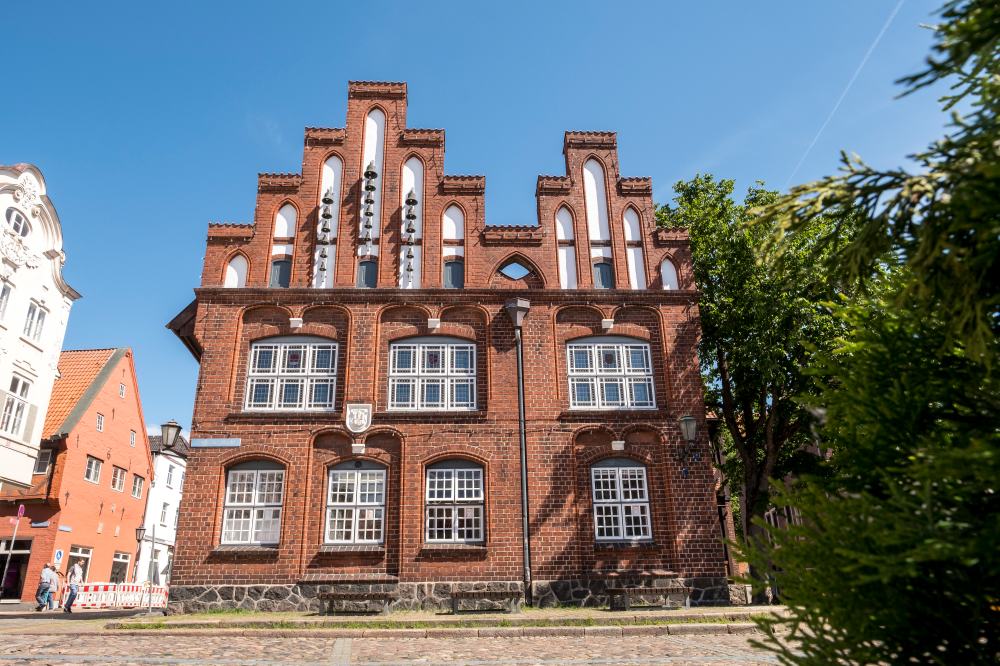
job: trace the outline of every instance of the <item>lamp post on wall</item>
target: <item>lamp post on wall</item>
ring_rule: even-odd
[[[684,458],[686,462],[695,452],[697,437],[697,420],[694,416],[686,415],[678,419],[680,428],[685,442]],[[682,476],[688,477],[688,468],[685,466],[682,470]]]
[[[530,301],[522,298],[513,298],[506,302],[504,308],[514,327],[517,364],[517,374],[520,456],[521,489],[523,548],[523,560],[525,599],[528,604],[532,604],[532,582],[529,525],[526,427],[524,388],[522,327],[523,321],[530,309]]]
[[[147,614],[153,614],[153,603],[152,590],[154,574],[156,535],[156,518],[152,522],[151,539],[147,583],[149,587],[148,609]],[[163,451],[174,447],[182,427],[172,419],[160,426],[161,432],[161,444]],[[140,545],[141,554],[141,545],[146,532],[146,526],[142,525],[136,529],[136,538]],[[147,509],[149,505],[150,494],[156,482],[151,477],[150,490],[147,494]]]

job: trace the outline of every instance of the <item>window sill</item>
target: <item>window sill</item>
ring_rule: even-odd
[[[451,552],[458,553],[466,553],[485,554],[487,551],[487,545],[479,543],[426,543],[421,547],[421,552],[436,553],[447,553]]]
[[[31,347],[40,352],[44,352],[44,349],[40,345],[40,341],[33,340],[24,336],[20,336],[20,340]]]
[[[653,541],[647,540],[645,541],[603,541],[595,542],[594,546],[595,550],[631,550],[654,549],[658,545]]]
[[[376,412],[373,417],[382,422],[391,422],[412,421],[415,415],[419,415],[422,421],[440,422],[474,422],[484,420],[486,416],[485,410],[456,410],[452,411],[434,410],[388,410]]]
[[[623,417],[638,417],[654,419],[665,418],[670,416],[665,408],[627,408],[605,409],[589,409],[565,409],[560,413],[558,419],[566,421],[589,421],[605,419],[610,415],[619,415]]]
[[[273,545],[269,546],[265,545],[255,545],[225,544],[217,546],[210,552],[214,554],[236,554],[259,555],[271,555],[276,556],[278,552],[278,545]]]
[[[325,544],[320,547],[318,552],[322,554],[336,554],[343,553],[347,554],[356,553],[381,554],[385,554],[385,547],[380,544]]]
[[[316,422],[328,423],[332,420],[339,420],[342,413],[338,410],[334,411],[279,410],[271,410],[267,411],[238,411],[230,412],[225,418],[225,422],[245,422],[249,423],[272,422],[279,419],[283,421]]]

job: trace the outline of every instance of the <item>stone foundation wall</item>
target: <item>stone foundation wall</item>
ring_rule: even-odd
[[[586,607],[604,607],[609,605],[609,598],[606,592],[609,581],[605,578],[546,581],[533,581],[533,604],[537,607],[569,606]],[[692,606],[729,605],[729,590],[726,579],[709,577],[680,579],[643,577],[634,579],[622,578],[615,581],[615,585],[634,587],[650,587],[657,586],[668,587],[672,585],[692,588],[690,602]]]
[[[439,583],[331,584],[302,583],[291,585],[237,585],[171,586],[167,613],[190,613],[222,609],[241,609],[253,611],[281,611],[326,612],[328,603],[318,600],[319,593],[336,591],[349,592],[395,592],[399,598],[390,604],[390,610],[441,610],[450,609],[451,590],[502,590],[521,591],[523,600],[523,584],[519,582],[437,582]],[[362,601],[337,601],[333,609],[340,612],[373,612],[381,609],[381,604]],[[504,601],[482,600],[462,600],[462,610],[499,610],[508,608]]]
[[[519,582],[472,582],[328,584],[304,583],[289,585],[237,585],[171,586],[168,613],[187,613],[236,608],[253,611],[281,611],[326,612],[326,604],[317,598],[320,593],[333,591],[354,592],[395,592],[399,598],[390,604],[390,610],[449,610],[451,590],[500,590],[523,591],[523,583]],[[609,605],[606,578],[569,580],[537,581],[533,582],[533,599],[535,607],[571,606],[586,607],[600,607]],[[677,585],[691,587],[691,605],[727,605],[731,603],[731,590],[725,578],[660,579],[648,577],[634,580],[622,579],[615,583],[630,586]],[[335,602],[335,612],[373,612],[381,609],[381,604],[362,601]],[[462,610],[506,610],[505,601],[483,600],[462,600]]]

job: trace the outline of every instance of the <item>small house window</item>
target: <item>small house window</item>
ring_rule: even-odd
[[[359,263],[358,268],[357,288],[375,288],[377,284],[377,262],[374,260],[364,260]]]
[[[384,538],[386,471],[381,466],[365,461],[348,461],[329,470],[326,524],[326,543],[381,543]]]
[[[99,483],[102,464],[102,461],[92,456],[87,456],[87,461],[85,473],[85,480],[94,483]]]
[[[105,419],[103,414],[97,412],[96,419],[96,428],[98,432],[104,432],[104,423]]]
[[[645,466],[631,460],[619,458],[604,460],[592,467],[592,493],[595,535],[596,541],[622,541],[647,540],[652,538],[650,511]]]
[[[276,463],[260,461],[240,464],[227,472],[221,544],[278,544],[280,537],[284,476],[284,469]]]
[[[134,430],[130,430],[129,443],[130,447],[135,447],[136,443],[136,433]]]
[[[12,207],[7,209],[6,214],[6,220],[12,231],[17,235],[21,237],[26,237],[30,231],[30,227],[27,218],[22,212]]]
[[[27,397],[31,383],[17,375],[13,375],[9,386],[9,392],[4,396],[0,390],[0,396],[3,402],[3,408],[0,414],[0,432],[20,438],[22,428],[29,405]]]
[[[570,405],[572,409],[651,409],[656,407],[653,384],[653,373],[649,344],[628,338],[608,336],[579,339],[567,345],[567,358]]]
[[[444,268],[444,288],[460,289],[464,288],[464,261],[460,259],[445,261]]]
[[[133,477],[132,491],[132,495],[134,498],[141,499],[144,482],[144,478],[135,474]]]
[[[36,459],[33,474],[43,474],[47,473],[52,457],[52,451],[49,449],[43,449],[38,451],[38,455]]]
[[[40,340],[47,312],[42,306],[32,301],[29,305],[24,327],[23,334],[32,340],[36,341]]]
[[[593,264],[593,274],[594,288],[599,289],[612,289],[615,287],[614,274],[612,264],[608,261],[598,261]]]
[[[120,382],[119,389],[119,394],[120,398],[124,398],[126,393],[126,388],[125,384],[121,383]]]
[[[389,390],[389,410],[426,410],[459,411],[476,409],[476,350],[474,344],[455,338],[429,337],[408,340],[390,345]]]
[[[12,290],[12,286],[5,281],[0,282],[0,321],[4,318],[8,303],[9,303]]]
[[[127,473],[125,469],[117,466],[113,466],[112,484],[112,489],[121,493],[124,489],[125,478]]]
[[[288,288],[290,284],[291,263],[291,259],[280,259],[272,261],[271,268],[271,273],[269,286],[273,288]]]
[[[427,542],[480,543],[484,541],[484,476],[482,467],[474,463],[461,460],[450,460],[434,464],[427,469],[426,476],[425,538]]]

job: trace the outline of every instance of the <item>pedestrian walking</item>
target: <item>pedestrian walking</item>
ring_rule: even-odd
[[[65,613],[72,613],[72,607],[78,593],[79,587],[83,581],[83,568],[81,560],[77,560],[70,568],[67,577],[67,583],[69,590],[68,594],[64,600],[63,609]]]
[[[36,612],[40,612],[47,608],[48,604],[50,589],[53,584],[53,572],[51,568],[51,563],[45,563],[40,575],[39,583],[36,592]]]
[[[49,593],[49,610],[56,610],[59,606],[59,595],[64,592],[64,582],[62,579],[63,574],[58,571],[57,567],[53,565],[52,570],[54,574],[53,579],[53,584],[50,588]]]

